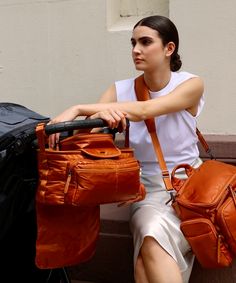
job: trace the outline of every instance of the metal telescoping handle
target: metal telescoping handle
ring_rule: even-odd
[[[107,126],[107,122],[101,119],[85,119],[83,120],[78,120],[62,122],[54,124],[48,125],[47,124],[45,128],[45,132],[48,136],[49,135],[56,133],[64,132],[69,131],[80,129],[86,129],[103,127]]]
[[[87,129],[98,128],[107,127],[107,122],[104,120],[97,118],[99,119],[90,119],[78,120],[62,122],[45,126],[45,133],[48,135],[61,132],[71,131],[79,129]],[[109,131],[114,134],[119,130],[117,128],[113,129]],[[130,124],[128,119],[126,119],[126,124],[128,129]]]

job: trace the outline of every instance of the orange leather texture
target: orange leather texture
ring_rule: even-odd
[[[139,174],[140,170],[139,162],[135,159],[131,148],[127,147],[121,149],[116,147],[111,134],[78,134],[65,139],[61,141],[58,150],[53,150],[46,147],[48,138],[44,132],[45,125],[39,124],[36,129],[39,149],[38,152],[38,167],[39,177],[36,195],[37,227],[36,256],[35,262],[38,267],[43,269],[52,268],[57,268],[81,263],[88,260],[94,255],[100,228],[100,204],[113,202],[126,203],[142,200],[145,196],[145,191],[144,187],[140,182]]]
[[[87,261],[94,255],[99,234],[100,226],[100,208],[98,207],[81,208],[72,206],[55,206],[42,204],[37,202],[36,204],[37,220],[37,229],[36,252],[35,264],[41,269],[56,268],[78,264]]]
[[[171,180],[173,187],[177,192],[175,199],[172,204],[181,221],[181,228],[185,236],[189,242],[198,260],[203,267],[210,268],[214,268],[223,267],[231,265],[233,257],[236,255],[236,166],[213,160],[207,160],[198,168],[194,168],[187,164],[183,164],[176,166],[172,172]],[[188,177],[185,181],[176,177],[175,172],[180,169],[184,169]]]
[[[140,164],[134,157],[133,149],[127,147],[120,149],[115,146],[112,135],[103,133],[79,134],[72,136],[61,141],[59,150],[49,149],[45,147],[44,129],[36,128],[39,146],[38,155],[38,163],[39,181],[36,198],[39,203],[54,205],[92,206],[108,203],[120,203],[122,204],[135,202],[144,199],[145,195],[145,188],[140,182]]]

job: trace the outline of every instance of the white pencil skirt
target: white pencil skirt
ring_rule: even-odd
[[[134,241],[134,267],[143,242],[143,241],[146,236],[151,236],[175,259],[180,269],[183,279],[183,283],[188,283],[194,260],[194,256],[188,243],[180,229],[180,221],[170,203],[168,205],[164,204],[169,200],[170,196],[166,190],[161,175],[157,176],[142,176],[142,181],[145,186],[147,194],[143,201],[135,203],[131,206],[131,211],[130,226]],[[197,167],[203,162],[199,159],[197,159],[192,166]],[[181,171],[177,176],[180,178],[184,178],[187,176]]]

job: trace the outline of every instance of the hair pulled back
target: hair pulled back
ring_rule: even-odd
[[[158,15],[154,15],[154,16],[145,17],[135,24],[134,29],[138,26],[146,26],[152,29],[157,31],[161,39],[164,46],[170,42],[174,42],[175,46],[175,49],[172,55],[171,54],[170,67],[171,71],[177,71],[181,68],[182,64],[182,62],[178,53],[179,43],[179,38],[178,31],[176,27],[172,21],[168,18],[163,16]]]

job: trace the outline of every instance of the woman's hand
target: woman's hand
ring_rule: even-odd
[[[47,124],[50,125],[62,122],[71,121],[75,119],[79,114],[78,108],[77,106],[73,106],[62,112],[62,113],[51,120],[49,120],[51,121]],[[49,147],[51,148],[55,148],[55,147],[59,142],[60,133],[56,133],[49,136]]]
[[[52,120],[48,123],[53,124],[61,122],[70,121],[74,120],[78,115],[79,117],[79,110],[77,106],[73,106],[67,109],[59,115],[52,119]]]
[[[108,127],[112,129],[117,128],[121,132],[126,129],[126,113],[123,112],[117,109],[110,109],[106,110],[100,111],[90,116],[89,119],[95,119],[99,118],[102,119],[107,122]]]
[[[95,119],[99,118],[102,119],[107,122],[108,127],[112,129],[117,128],[118,128],[119,132],[121,132],[126,129],[126,113],[117,109],[109,109],[105,110],[99,111],[94,114],[91,115],[87,118],[91,119]],[[75,119],[79,114],[79,110],[78,106],[73,106],[63,112],[59,115],[51,120],[48,124],[49,125],[67,121],[71,121]],[[56,133],[49,136],[49,147],[54,149],[59,142],[60,133]]]

